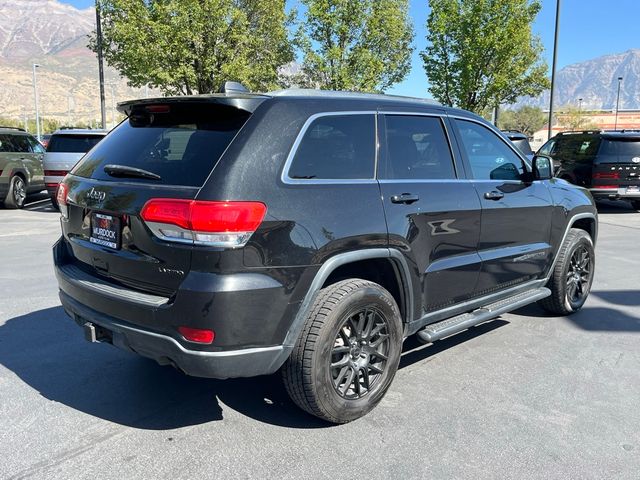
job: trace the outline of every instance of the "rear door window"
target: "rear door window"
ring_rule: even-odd
[[[86,153],[98,143],[104,136],[98,135],[60,134],[51,136],[47,149],[48,153],[49,152]]]
[[[317,118],[308,126],[296,150],[288,172],[289,178],[298,180],[325,179],[347,180],[352,179],[373,179],[375,167],[375,120],[373,114],[359,114],[341,115],[337,114]]]
[[[160,180],[144,178],[127,178],[127,181],[201,187],[217,161],[249,117],[249,113],[232,107],[212,104],[186,104],[170,104],[153,113],[147,112],[144,107],[134,108],[129,118],[106,137],[78,163],[71,173],[79,176],[108,181],[119,181],[104,171],[105,165],[118,165],[146,170],[160,176]]]
[[[408,180],[449,179],[456,178],[452,155],[442,122],[439,117],[399,115],[387,115],[385,119],[386,127],[386,160],[381,168],[379,176],[382,179],[404,179]]]

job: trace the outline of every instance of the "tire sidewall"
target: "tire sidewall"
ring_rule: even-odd
[[[399,310],[391,295],[381,288],[371,285],[354,291],[343,299],[332,312],[330,321],[320,334],[320,346],[313,359],[314,381],[318,402],[323,410],[343,422],[353,420],[364,415],[375,407],[384,396],[396,373],[402,348],[402,327]],[[344,399],[335,390],[329,366],[331,361],[331,354],[337,334],[345,319],[352,313],[366,306],[376,307],[386,319],[389,336],[389,353],[383,376],[379,378],[372,390],[362,398],[356,399]]]
[[[562,281],[563,297],[564,307],[570,312],[574,312],[582,308],[590,292],[594,277],[595,271],[595,253],[593,243],[590,237],[585,232],[580,232],[575,240],[568,247],[566,254],[561,277]],[[590,276],[587,288],[587,293],[577,302],[571,302],[568,297],[568,293],[566,283],[567,277],[571,262],[571,259],[574,253],[581,245],[586,247],[590,257]]]

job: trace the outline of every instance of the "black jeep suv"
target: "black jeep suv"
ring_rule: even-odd
[[[538,154],[548,156],[554,163],[557,176],[572,183],[589,189],[595,199],[628,200],[634,208],[640,210],[640,131],[582,131],[580,132],[564,132],[557,135],[540,148]]]
[[[428,344],[535,301],[556,314],[570,314],[583,306],[593,279],[597,215],[589,192],[552,177],[548,159],[534,160],[532,166],[499,131],[475,115],[422,100],[389,96],[296,90],[262,94],[232,92],[213,95],[131,101],[118,105],[127,118],[68,173],[58,191],[63,235],[54,247],[55,268],[64,309],[84,330],[88,340],[110,343],[197,376],[221,378],[269,374],[281,370],[288,393],[302,409],[331,422],[346,422],[366,414],[382,399],[397,369],[404,339],[413,334]]]

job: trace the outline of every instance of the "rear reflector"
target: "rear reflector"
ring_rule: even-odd
[[[198,329],[182,326],[178,327],[179,332],[187,341],[205,344],[211,344],[215,338],[215,334],[212,330],[204,329]]]
[[[63,176],[67,175],[68,171],[64,170],[44,170],[44,175],[47,176],[60,176],[65,177]]]
[[[165,240],[204,245],[235,248],[244,246],[252,235],[262,222],[267,210],[267,206],[259,202],[216,202],[174,199],[151,199],[144,206],[141,212],[141,216],[157,236]]]
[[[45,183],[45,187],[50,188],[57,188],[59,184],[59,183],[55,182],[57,183]]]
[[[618,185],[594,185],[593,188],[598,189],[617,189],[618,187]]]

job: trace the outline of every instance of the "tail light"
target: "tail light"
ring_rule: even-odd
[[[56,201],[63,217],[68,218],[68,206],[67,202],[68,188],[67,184],[61,182],[58,186],[56,196]]]
[[[175,199],[151,199],[144,206],[141,212],[141,216],[156,236],[168,241],[229,248],[243,247],[262,222],[267,210],[267,206],[259,202],[215,202]]]
[[[619,179],[620,177],[619,172],[615,171],[617,172],[597,172],[593,173],[592,178],[595,179],[605,179],[609,180],[614,179]]]
[[[594,185],[593,188],[598,189],[617,189],[618,187],[618,185]]]
[[[69,172],[66,170],[44,170],[44,175],[47,176],[57,176],[64,177]]]

